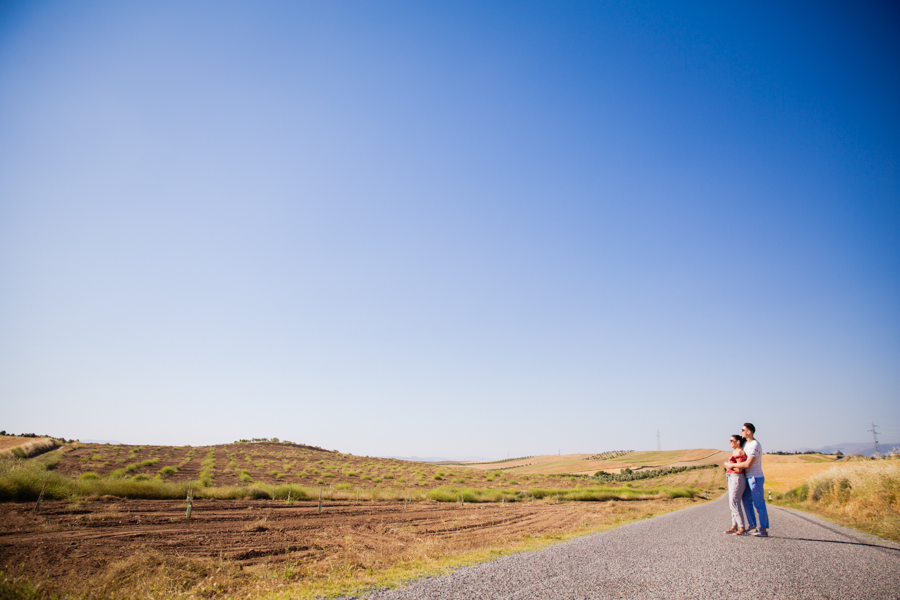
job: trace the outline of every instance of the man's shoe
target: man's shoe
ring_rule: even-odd
[[[759,537],[768,537],[768,533],[767,530],[763,529],[758,529],[757,531],[752,534],[753,535]]]

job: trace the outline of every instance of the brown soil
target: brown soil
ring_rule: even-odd
[[[47,501],[36,514],[32,503],[0,503],[0,571],[45,582],[43,588],[68,593],[133,596],[141,584],[137,579],[126,585],[128,561],[143,561],[131,571],[146,574],[161,565],[171,582],[185,586],[177,592],[206,589],[236,593],[259,579],[259,573],[280,572],[282,578],[303,580],[337,568],[370,572],[423,556],[441,556],[499,544],[531,535],[594,528],[669,510],[691,502],[683,499],[633,502],[449,505],[445,503],[383,504],[324,503],[321,515],[315,502],[196,500],[191,519],[186,519],[184,501],[154,501],[102,498],[71,505],[64,501]],[[173,561],[206,567],[179,569]]]

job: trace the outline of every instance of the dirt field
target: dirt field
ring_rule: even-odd
[[[63,501],[45,502],[36,515],[33,504],[9,503],[0,505],[0,564],[7,574],[27,576],[30,581],[44,581],[46,589],[95,597],[156,597],[154,593],[199,595],[242,594],[326,580],[340,573],[365,583],[375,579],[372,574],[410,560],[422,563],[482,548],[502,548],[531,536],[594,529],[688,505],[694,501],[684,499],[625,502],[452,505],[432,503],[404,504],[324,504],[321,515],[315,502],[288,504],[283,501],[195,501],[191,520],[185,519],[185,502],[100,499],[71,505]]]

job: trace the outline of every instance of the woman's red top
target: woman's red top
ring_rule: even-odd
[[[728,462],[733,463],[743,462],[748,458],[743,452],[737,456],[733,455],[730,457]],[[726,472],[728,473],[737,474],[744,472],[742,469],[733,469],[729,468]]]

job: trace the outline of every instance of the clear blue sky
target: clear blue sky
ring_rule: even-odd
[[[873,419],[887,442],[900,440],[900,15],[897,3],[849,3],[195,2],[7,2],[0,5],[0,429],[133,443],[204,444],[273,436],[363,455],[498,456],[655,448],[658,429],[664,448],[727,447],[727,437],[752,420],[767,450],[866,440]]]

